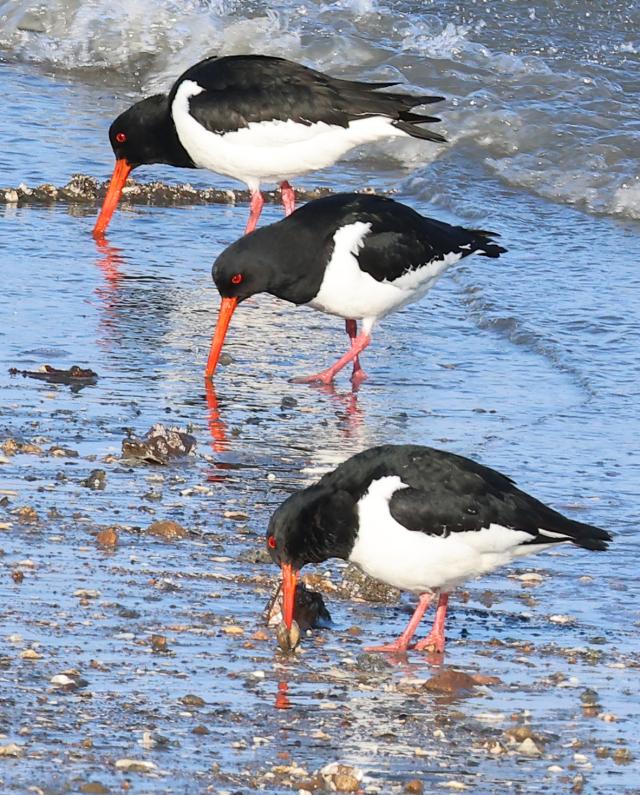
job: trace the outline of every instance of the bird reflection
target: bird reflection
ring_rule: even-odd
[[[350,439],[358,438],[361,434],[365,416],[363,411],[358,404],[358,399],[359,383],[352,384],[350,391],[340,392],[335,388],[334,383],[326,385],[319,385],[315,387],[321,392],[327,395],[339,408],[336,414],[339,420],[339,430],[344,437]]]
[[[274,705],[276,709],[292,709],[292,704],[288,695],[288,682],[279,681],[278,684],[278,689],[275,700]]]
[[[211,438],[211,445],[214,452],[219,453],[229,450],[230,446],[226,426],[221,416],[217,396],[213,382],[209,379],[205,379],[205,396],[207,408],[207,422]]]

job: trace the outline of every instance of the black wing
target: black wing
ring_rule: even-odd
[[[354,197],[349,206],[349,212],[342,217],[342,225],[359,221],[371,224],[371,230],[364,238],[362,247],[357,254],[360,268],[378,281],[388,280],[393,281],[406,273],[442,259],[449,254],[459,254],[464,257],[476,252],[488,257],[496,258],[507,250],[491,240],[497,233],[481,230],[471,230],[422,216],[407,206],[384,197],[362,195]]]
[[[476,531],[487,528],[493,523],[529,533],[531,537],[529,544],[546,544],[570,541],[587,549],[604,551],[611,536],[600,528],[571,520],[517,488],[511,479],[492,469],[460,456],[426,447],[405,445],[374,448],[363,453],[359,468],[367,471],[366,484],[379,477],[397,475],[408,487],[394,492],[389,504],[389,509],[394,519],[410,530],[431,535],[446,536],[453,532]],[[354,471],[344,473],[352,486],[356,483]]]
[[[444,137],[414,125],[429,122],[438,122],[438,118],[411,113],[410,109],[416,105],[439,101],[442,97],[414,96],[398,92],[381,93],[379,89],[395,85],[391,83],[362,83],[337,79],[288,60],[268,56],[252,55],[206,59],[187,70],[176,82],[169,96],[170,106],[181,81],[192,80],[206,90],[191,98],[189,104],[191,114],[198,122],[211,131],[221,133],[232,131],[245,127],[252,122],[279,120],[291,120],[305,124],[321,122],[347,127],[351,120],[376,115],[384,115],[395,120],[399,128],[414,136],[436,141],[444,141]]]

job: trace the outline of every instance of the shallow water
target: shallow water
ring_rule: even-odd
[[[113,166],[105,133],[109,122],[139,92],[163,88],[180,69],[214,49],[282,53],[339,74],[380,79],[390,75],[451,98],[441,111],[450,145],[439,147],[412,141],[355,152],[340,166],[304,180],[305,185],[393,188],[421,213],[499,231],[510,253],[496,262],[477,258],[448,273],[424,301],[382,322],[364,359],[370,378],[354,396],[343,379],[330,391],[289,384],[288,378],[328,363],[344,350],[346,337],[340,322],[260,295],[237,311],[226,345],[234,361],[220,371],[208,403],[201,377],[218,300],[208,270],[217,253],[242,232],[248,207],[121,208],[113,219],[107,246],[97,247],[90,234],[96,211],[78,207],[1,207],[0,234],[0,443],[8,437],[77,449],[79,456],[5,455],[0,466],[2,593],[0,744],[17,743],[22,756],[0,758],[2,791],[78,792],[90,781],[116,792],[127,779],[135,792],[295,792],[305,777],[272,769],[295,763],[310,773],[337,759],[364,770],[366,789],[388,792],[417,777],[429,792],[456,780],[476,792],[569,790],[584,775],[584,792],[633,792],[637,788],[638,592],[637,551],[640,340],[637,123],[628,96],[637,65],[637,7],[608,3],[606,13],[571,3],[434,5],[420,16],[410,3],[271,4],[161,3],[149,27],[150,3],[67,3],[1,3],[3,115],[2,184],[64,183],[74,171],[106,177]],[[375,673],[359,657],[365,644],[399,632],[411,608],[409,597],[395,607],[328,598],[335,628],[313,633],[294,660],[281,658],[272,639],[253,638],[276,571],[256,558],[270,513],[285,495],[364,447],[387,442],[423,442],[469,455],[512,475],[520,485],[561,510],[617,534],[609,552],[599,555],[565,549],[526,560],[544,578],[536,587],[498,573],[468,586],[468,598],[454,601],[445,664],[501,678],[471,698],[446,699],[412,686],[406,678],[428,679],[443,662],[414,656]],[[131,467],[114,459],[128,428],[142,434],[156,421],[191,426],[200,446],[194,459],[165,468]],[[33,368],[85,364],[99,373],[98,383],[78,391],[8,375],[8,367]],[[515,723],[548,737],[541,758],[486,748]],[[172,517],[193,532],[171,545],[144,533],[150,522]],[[231,187],[215,176],[150,167],[139,175]],[[51,688],[52,675],[78,668],[87,686],[64,694]],[[111,554],[96,548],[95,531],[120,525],[120,544]],[[126,756],[155,762],[151,773],[119,773],[114,762]],[[105,492],[89,491],[79,483],[96,466],[108,472]],[[580,697],[586,687],[599,691],[600,717],[584,715]],[[127,17],[117,42],[105,20],[106,7]],[[37,511],[35,524],[21,522],[15,510],[27,504]],[[140,744],[145,730],[168,738],[151,749]],[[167,636],[169,653],[152,651],[152,633]],[[610,757],[621,746],[635,757],[628,765]],[[179,701],[190,692],[205,700],[199,709]],[[341,566],[330,562],[319,569],[338,580]],[[266,207],[264,223],[280,218],[278,207]],[[42,660],[20,658],[26,648],[37,648]],[[242,511],[248,520],[227,518],[224,511]],[[565,624],[549,621],[553,614],[573,617]],[[82,588],[100,595],[74,596]]]

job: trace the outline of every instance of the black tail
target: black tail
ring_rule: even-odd
[[[484,230],[468,230],[474,237],[474,246],[473,250],[478,252],[479,256],[484,256],[492,258],[497,258],[502,254],[507,252],[507,249],[494,242],[492,238],[501,236],[498,233]]]
[[[606,531],[595,526],[567,519],[565,516],[567,534],[573,543],[585,549],[595,551],[605,551],[608,547],[608,542],[612,541],[612,536]]]
[[[438,142],[447,141],[441,134],[423,128],[416,125],[439,122],[440,118],[410,112],[411,109],[419,105],[436,103],[444,100],[444,97],[427,95],[413,95],[395,91],[382,91],[378,89],[390,87],[394,83],[366,84],[350,81],[339,81],[341,85],[341,95],[348,100],[352,112],[365,115],[383,115],[391,118],[394,126],[413,137]]]

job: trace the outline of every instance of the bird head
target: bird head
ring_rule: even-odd
[[[266,535],[266,545],[273,561],[282,568],[283,616],[286,627],[290,629],[292,624],[296,588],[299,571],[306,563],[318,563],[333,557],[347,559],[353,546],[358,522],[356,502],[348,491],[331,489],[316,485],[295,493],[288,498],[272,515]]]
[[[212,268],[212,276],[221,297],[221,303],[216,328],[214,332],[205,374],[205,378],[210,378],[215,371],[231,318],[238,304],[255,294],[262,292],[269,292],[274,278],[273,264],[268,258],[268,254],[261,252],[261,247],[255,238],[260,238],[261,229],[239,239],[219,255]]]
[[[163,163],[176,166],[193,167],[193,163],[188,157],[177,140],[175,129],[170,120],[167,94],[158,94],[137,102],[117,117],[109,128],[109,138],[116,160],[115,167],[105,199],[94,229],[94,238],[102,237],[108,225],[122,193],[123,188],[132,169],[144,164]]]

